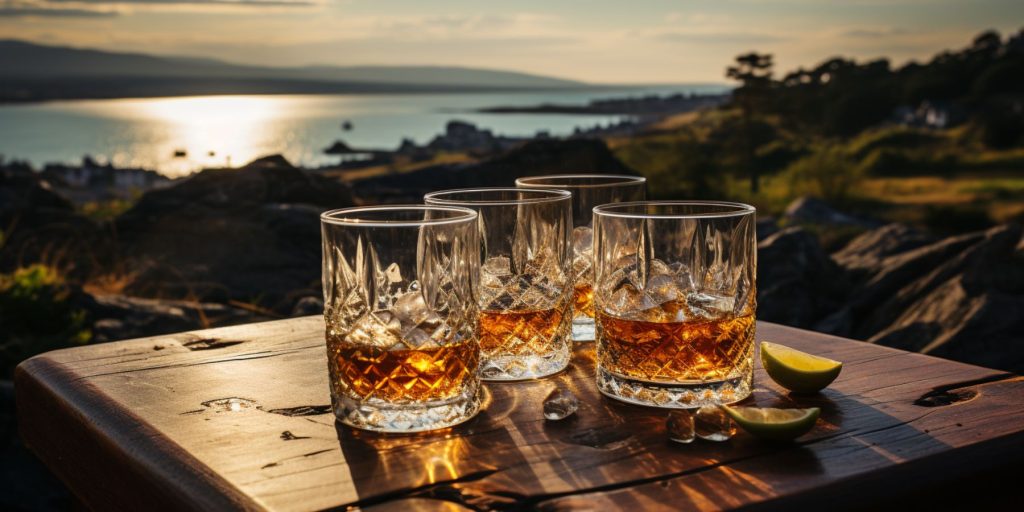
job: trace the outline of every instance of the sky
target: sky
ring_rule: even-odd
[[[738,53],[754,50],[774,54],[778,73],[814,65],[836,55],[864,59],[888,57],[897,65],[913,59],[925,60],[941,50],[962,48],[980,31],[994,28],[1005,35],[1024,28],[1024,0],[675,0],[526,0],[501,2],[421,0],[0,0],[0,36],[43,43],[170,55],[212,57],[240,63],[281,66],[312,65],[450,65],[514,70],[598,83],[643,83],[726,82],[723,71]]]

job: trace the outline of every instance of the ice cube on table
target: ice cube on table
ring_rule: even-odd
[[[666,430],[670,440],[674,442],[685,444],[691,443],[696,438],[693,412],[685,409],[673,410],[669,412],[666,422]]]
[[[578,410],[579,402],[577,398],[572,391],[564,387],[558,386],[548,394],[543,403],[543,411],[544,417],[548,420],[555,421],[564,419],[574,414]]]
[[[729,416],[721,406],[715,405],[707,405],[698,409],[694,416],[694,426],[696,435],[702,439],[717,442],[728,441],[736,432],[736,428]]]

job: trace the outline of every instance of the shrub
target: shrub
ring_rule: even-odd
[[[942,143],[944,138],[934,133],[919,129],[903,127],[889,127],[866,132],[853,139],[850,144],[850,150],[853,157],[862,159],[879,150],[904,150],[924,148],[930,146],[934,146]]]
[[[36,354],[55,349],[88,343],[91,338],[85,311],[76,307],[73,302],[73,292],[58,272],[51,267],[39,264],[17,269],[12,274],[0,274],[0,377],[9,378],[15,366],[21,361]]]
[[[826,145],[813,153],[796,161],[786,169],[785,174],[789,181],[791,190],[794,195],[813,195],[832,202],[842,202],[847,199],[850,191],[861,178],[861,172],[851,157],[842,147],[834,145]]]
[[[862,174],[874,176],[906,176],[930,174],[945,175],[961,166],[960,158],[953,152],[922,149],[918,150],[903,150],[884,148],[872,151],[861,161],[860,170]]]
[[[721,177],[714,161],[708,154],[708,147],[688,138],[659,138],[648,140],[642,140],[617,148],[616,155],[630,167],[637,170],[648,179],[648,194],[652,199],[671,198],[707,198],[715,196],[721,189]]]

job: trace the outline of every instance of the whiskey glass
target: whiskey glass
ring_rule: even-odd
[[[671,408],[691,408],[739,401],[751,394],[756,302],[756,237],[755,208],[745,204],[721,202],[667,201],[608,204],[594,208],[595,300],[597,330],[597,383],[600,391],[610,397],[635,404]]]
[[[473,292],[479,272],[478,214],[471,209],[415,205],[346,208],[321,214],[323,265],[324,312],[332,409],[340,423],[362,429],[387,432],[416,432],[452,426],[472,418],[480,409],[479,346],[477,339],[477,308]]]
[[[477,289],[479,312],[479,335],[481,354],[480,374],[483,380],[505,381],[537,378],[557,373],[567,366],[571,356],[572,270],[570,192],[554,190],[528,190],[512,188],[485,188],[433,192],[424,196],[426,204],[467,207],[477,211],[481,258],[480,283]]]
[[[573,337],[576,342],[595,340],[593,293],[592,209],[596,206],[611,203],[646,200],[646,178],[639,176],[595,174],[564,174],[518,178],[515,186],[522,188],[568,190],[573,196],[573,267],[575,286],[574,300]]]

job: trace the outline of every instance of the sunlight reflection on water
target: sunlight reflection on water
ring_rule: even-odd
[[[459,118],[504,135],[526,136],[545,129],[554,134],[568,134],[577,126],[587,127],[616,120],[618,116],[509,114],[479,114],[469,110],[496,105],[532,105],[548,102],[583,104],[593,98],[685,91],[685,86],[645,89],[627,89],[623,91],[483,94],[214,96],[164,98],[65,101],[0,107],[0,154],[9,159],[26,159],[38,167],[49,162],[77,163],[85,154],[122,166],[152,168],[171,176],[180,176],[210,166],[241,165],[264,154],[281,153],[295,163],[310,167],[336,162],[321,151],[339,137],[354,147],[393,149],[407,136],[422,144],[443,130],[447,120]],[[353,131],[342,131],[340,124],[347,120],[354,124]],[[185,157],[174,157],[178,150],[186,152]]]

